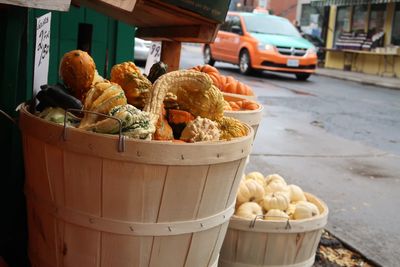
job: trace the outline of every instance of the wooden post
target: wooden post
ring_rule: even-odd
[[[181,50],[181,42],[173,41],[162,41],[161,60],[163,62],[168,65],[168,71],[172,71],[180,69],[179,68]]]

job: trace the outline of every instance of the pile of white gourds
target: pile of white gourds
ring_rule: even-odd
[[[259,172],[251,172],[244,176],[239,186],[237,195],[235,215],[239,217],[254,220],[254,218],[268,220],[285,220],[292,219],[297,220],[310,218],[320,214],[318,207],[314,204],[308,201],[303,191],[299,186],[292,184],[288,185],[283,177],[277,174],[272,174],[265,177]]]

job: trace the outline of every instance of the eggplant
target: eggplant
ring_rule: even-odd
[[[82,104],[80,100],[69,94],[65,87],[60,83],[53,85],[42,85],[40,90],[36,96],[36,97],[40,102],[36,110],[47,108],[45,107],[59,107],[65,109],[77,109],[82,110]]]

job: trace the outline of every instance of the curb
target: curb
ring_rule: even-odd
[[[317,72],[316,71],[315,75],[322,76],[324,76],[338,79],[356,82],[367,85],[373,85],[387,88],[391,89],[400,90],[400,86],[395,84],[389,83],[382,81],[377,82],[375,81],[369,81],[368,79],[364,80],[363,80],[359,78],[352,77],[340,76],[332,74]]]

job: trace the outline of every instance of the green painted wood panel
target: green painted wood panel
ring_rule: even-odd
[[[117,30],[116,49],[115,48],[116,56],[116,63],[120,63],[126,61],[133,61],[134,56],[133,55],[134,35],[135,31],[133,26],[125,24],[125,23],[119,21],[117,26]]]
[[[8,154],[0,162],[0,169],[2,170],[0,182],[0,209],[2,213],[0,223],[0,254],[10,266],[28,266],[27,249],[27,234],[25,200],[23,192],[24,176],[24,172],[21,145],[21,138],[18,127],[5,117],[0,115],[0,148]],[[8,7],[0,11],[1,34],[0,55],[0,109],[13,117],[16,117],[15,107],[24,100],[26,99],[26,49],[27,39],[26,30],[27,12],[25,8],[17,7]]]
[[[109,19],[108,17],[87,8],[86,12],[85,21],[83,22],[93,25],[91,55],[95,61],[96,67],[100,75],[103,75],[107,59],[107,37],[109,32],[108,30],[109,22],[108,24]]]

